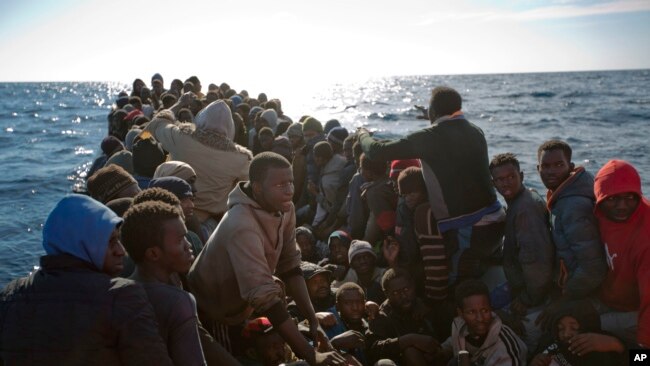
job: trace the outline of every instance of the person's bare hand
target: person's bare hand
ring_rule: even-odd
[[[397,259],[399,254],[400,246],[399,242],[392,236],[385,237],[382,247],[382,251],[385,259],[390,267],[395,267],[397,263]]]
[[[368,318],[368,320],[374,320],[377,316],[379,312],[379,305],[376,303],[372,301],[367,301],[365,304],[365,311]]]
[[[196,95],[192,92],[187,92],[182,95],[181,96],[178,101],[181,106],[187,106],[191,104],[195,99],[196,101]]]
[[[547,354],[538,354],[533,358],[529,364],[529,366],[549,366],[552,360],[552,356]]]
[[[594,333],[583,333],[572,337],[569,341],[569,350],[573,353],[579,356],[585,355],[592,352],[623,352],[624,348],[620,341],[614,337],[602,334]]]
[[[316,352],[314,361],[314,365],[319,366],[346,366],[346,360],[342,355],[335,351],[331,351],[329,352]]]
[[[325,328],[329,328],[335,325],[336,325],[337,321],[336,318],[333,313],[329,312],[317,312],[316,315],[318,322],[321,326]]]
[[[349,330],[332,338],[331,341],[332,346],[336,349],[342,349],[365,348],[365,339],[364,335],[357,331]]]

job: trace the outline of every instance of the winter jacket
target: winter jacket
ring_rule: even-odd
[[[387,235],[392,233],[395,227],[395,221],[397,201],[397,195],[394,190],[388,177],[385,176],[374,181],[366,183],[361,187],[361,198],[363,203],[366,208],[364,211],[368,213],[363,240],[367,241],[373,245],[382,240]]]
[[[300,266],[300,254],[295,238],[295,213],[293,209],[286,213],[273,213],[263,210],[257,202],[247,195],[247,182],[241,182],[233,189],[228,198],[229,209],[195,261],[188,274],[188,281],[192,292],[196,297],[198,308],[212,319],[227,325],[241,324],[255,310],[259,315],[280,302],[281,290],[272,277],[274,273],[283,274]]]
[[[646,346],[650,346],[650,201],[642,196],[640,178],[637,172],[629,163],[619,160],[614,160],[606,163],[596,176],[594,188],[598,204],[610,196],[622,193],[633,192],[641,198],[636,210],[629,219],[623,222],[615,222],[608,219],[600,209],[596,209],[595,213],[599,223],[602,240],[605,247],[609,268],[599,296],[602,302],[610,307],[620,311],[639,311],[637,335],[637,342]]]
[[[486,141],[482,130],[465,119],[462,113],[458,112],[452,115],[439,118],[429,127],[413,133],[399,140],[384,142],[375,141],[368,133],[362,133],[359,137],[363,151],[371,160],[385,160],[420,159],[432,210],[440,232],[471,226],[480,220],[485,215],[500,209],[488,167],[489,161]]]
[[[452,349],[455,356],[461,350],[465,350],[469,352],[472,365],[482,365],[497,366],[504,365],[513,366],[526,365],[526,360],[527,348],[523,341],[514,333],[514,331],[502,323],[500,318],[496,314],[492,313],[493,319],[486,338],[480,347],[476,347],[467,342],[466,338],[469,334],[468,328],[462,317],[456,317],[452,324],[452,335],[441,346],[447,349]]]
[[[252,155],[250,151],[228,139],[227,137],[212,130],[196,129],[191,123],[177,124],[166,115],[160,115],[150,122],[146,128],[170,155],[171,160],[183,161],[188,164],[196,171],[197,177],[195,187],[197,191],[194,202],[196,215],[201,222],[205,221],[209,216],[215,216],[226,212],[228,194],[239,181],[248,180],[248,171]]]
[[[111,279],[108,275],[98,271],[94,265],[69,254],[42,256],[40,263],[41,268],[29,276],[11,282],[0,295],[0,358],[7,365],[172,365],[165,344],[159,334],[154,312],[143,288],[131,280],[120,278]]]
[[[580,299],[594,292],[601,284],[605,277],[607,269],[603,247],[601,243],[596,219],[593,212],[595,200],[593,192],[593,177],[582,167],[577,167],[571,174],[556,190],[547,192],[547,206],[551,214],[552,237],[556,248],[556,262],[558,283],[562,289],[564,294],[574,299]]]
[[[321,169],[320,178],[320,193],[317,197],[318,203],[330,214],[337,215],[343,203],[343,198],[339,192],[344,183],[340,181],[340,173],[346,163],[345,158],[335,153],[325,166]]]
[[[529,307],[538,305],[544,301],[551,286],[553,273],[555,248],[551,239],[551,234],[549,226],[549,215],[544,199],[536,192],[529,190],[522,186],[522,190],[508,203],[505,232],[503,255],[503,268],[514,297]]]

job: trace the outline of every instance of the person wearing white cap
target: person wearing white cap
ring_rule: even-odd
[[[385,268],[377,267],[376,264],[377,256],[369,242],[360,240],[353,240],[348,251],[348,257],[350,265],[350,269],[343,280],[339,284],[350,282],[356,283],[363,288],[368,300],[380,304],[385,300],[385,295],[381,287],[381,279],[386,270]]]

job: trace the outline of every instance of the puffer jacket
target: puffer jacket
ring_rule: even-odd
[[[197,176],[195,187],[197,191],[194,202],[196,215],[201,222],[205,221],[208,217],[223,214],[227,208],[227,198],[229,193],[239,181],[248,180],[248,171],[252,155],[250,151],[228,139],[227,137],[212,130],[197,129],[190,123],[175,124],[172,116],[165,114],[159,114],[159,117],[153,119],[146,128],[170,155],[171,159],[188,163],[195,171]]]
[[[190,269],[188,276],[191,291],[195,295],[199,309],[213,320],[230,325],[240,324],[255,311],[262,313],[280,302],[281,288],[274,282],[273,273],[282,274],[299,267],[301,257],[295,238],[295,210],[285,213],[273,213],[263,210],[260,205],[245,193],[245,182],[241,182],[230,194],[228,200],[229,209]]]
[[[120,278],[111,279],[108,275],[98,271],[94,265],[69,254],[43,256],[40,263],[41,268],[29,276],[11,282],[0,295],[0,358],[7,365],[172,365],[166,347],[159,333],[154,312],[143,288],[131,280]]]
[[[596,219],[593,212],[595,201],[593,190],[594,178],[582,167],[578,167],[571,174],[555,191],[547,193],[547,206],[551,214],[550,220],[553,240],[556,248],[557,279],[563,293],[570,298],[577,299],[583,298],[595,292],[604,280],[607,270],[607,265]]]

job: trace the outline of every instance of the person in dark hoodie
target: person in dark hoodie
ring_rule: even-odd
[[[546,366],[553,365],[576,366],[593,366],[626,365],[625,358],[625,348],[622,342],[615,337],[603,332],[601,328],[600,318],[597,312],[591,305],[588,300],[567,303],[559,310],[553,320],[551,330],[541,338],[539,350],[528,365],[533,366]]]
[[[538,170],[542,181],[548,190],[547,195],[547,206],[551,215],[552,238],[555,245],[556,265],[556,277],[560,295],[541,313],[535,322],[546,328],[555,310],[561,306],[562,302],[573,299],[580,299],[595,294],[606,276],[607,266],[596,219],[593,212],[595,201],[593,190],[593,176],[582,167],[576,167],[572,161],[572,148],[566,143],[559,140],[550,140],[543,143],[538,150]]]
[[[121,271],[125,251],[119,239],[119,226],[123,221],[107,207],[87,196],[72,194],[63,198],[50,213],[43,228],[43,247],[46,253],[40,260],[40,268],[27,277],[15,280],[8,285],[0,295],[0,363],[11,365],[171,365],[165,344],[159,335],[154,313],[143,288],[131,280],[113,277]]]
[[[134,177],[138,182],[138,186],[142,189],[148,188],[150,182],[155,172],[156,168],[166,160],[166,154],[161,145],[154,138],[146,138],[140,140],[133,145],[133,157]]]
[[[638,172],[630,163],[620,160],[611,160],[601,168],[595,179],[594,189],[597,201],[596,215],[607,257],[609,269],[599,295],[602,327],[629,342],[638,344],[645,348],[650,347],[650,201],[642,195],[640,178]]]

